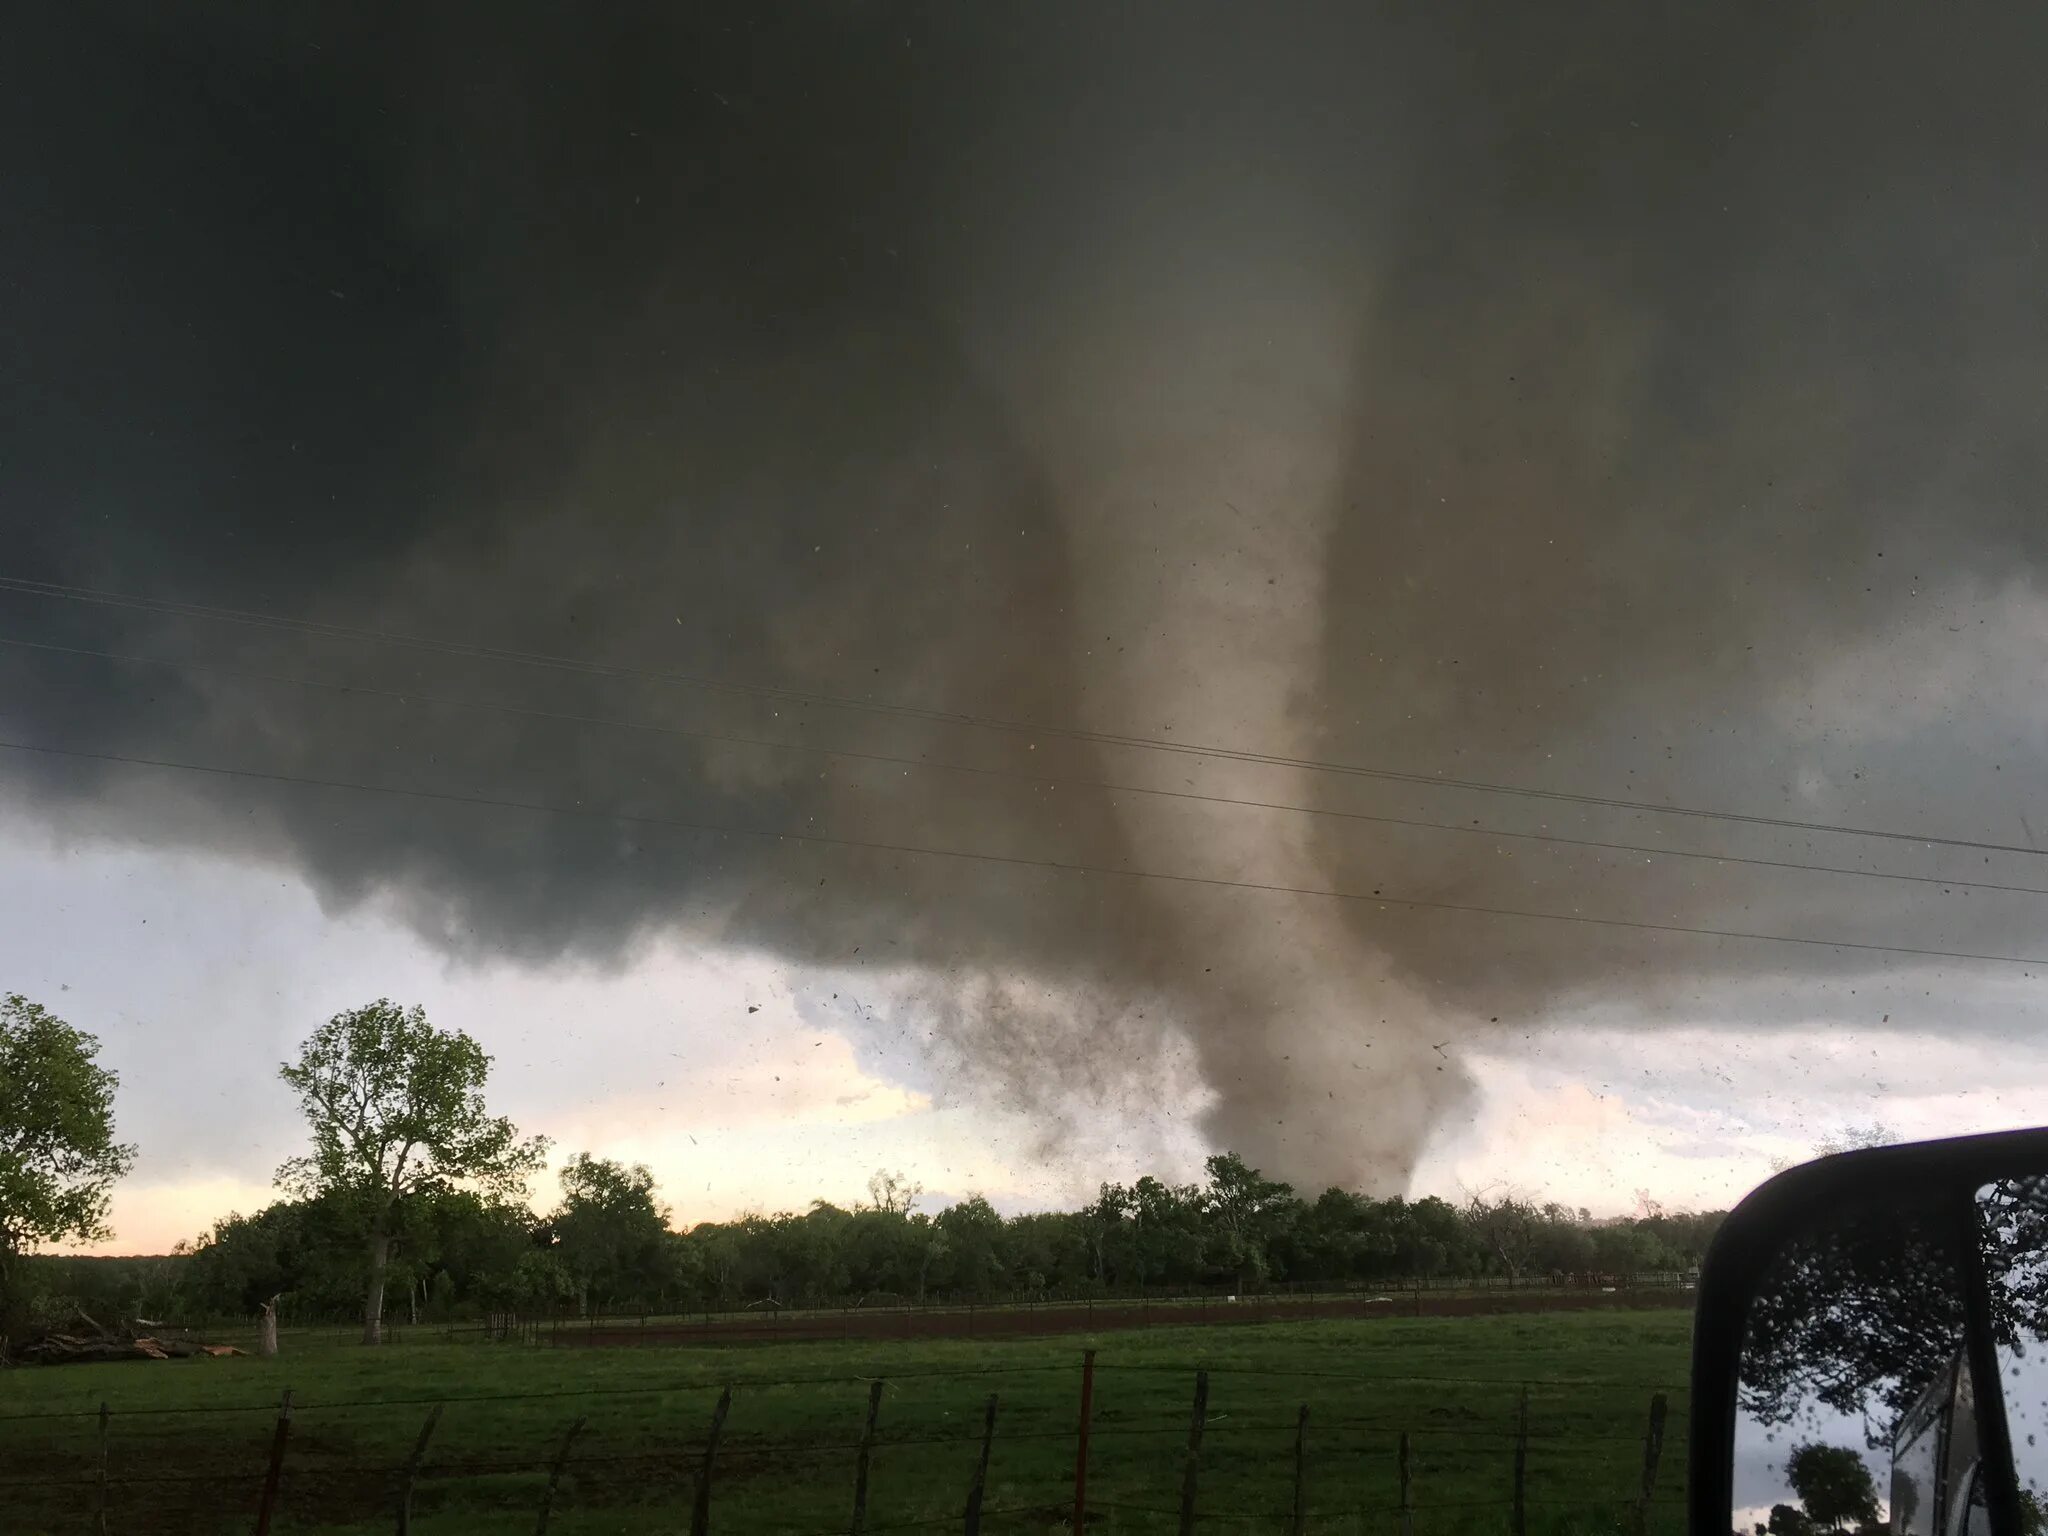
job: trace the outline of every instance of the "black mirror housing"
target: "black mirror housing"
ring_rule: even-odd
[[[1860,1417],[1867,1455],[1889,1467],[1886,1523],[1894,1536],[2030,1536],[2041,1528],[2048,1449],[2026,1434],[2017,1468],[2007,1398],[2030,1344],[2048,1342],[2048,1130],[2029,1130],[1861,1150],[1825,1157],[1775,1176],[1740,1203],[1720,1229],[1702,1267],[1694,1332],[1688,1491],[1689,1529],[1697,1536],[1748,1536],[1735,1495],[1740,1430],[1792,1424],[1796,1412],[1827,1413],[1837,1425]]]

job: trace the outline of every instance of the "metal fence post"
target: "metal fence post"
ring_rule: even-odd
[[[109,1428],[109,1409],[103,1400],[98,1411],[98,1469],[96,1502],[97,1530],[100,1536],[107,1536],[108,1530]]]
[[[269,1536],[280,1485],[284,1455],[289,1433],[291,1416],[291,1390],[286,1388],[282,1394],[255,1527],[255,1536]]]
[[[878,1379],[871,1383],[866,1418],[858,1451],[854,1503],[850,1532],[852,1536],[859,1536],[865,1523],[871,1452],[885,1383]]]
[[[1405,1430],[1400,1436],[1398,1453],[1400,1528],[1400,1536],[1414,1536],[1414,1514],[1410,1438]]]
[[[1096,1353],[1094,1349],[1084,1350],[1076,1457],[1072,1526],[1077,1533],[1085,1532],[1087,1467],[1092,1407],[1092,1395]]]
[[[979,1459],[971,1483],[965,1512],[964,1527],[965,1536],[979,1536],[984,1495],[998,1406],[998,1396],[991,1392],[986,1401],[984,1429]]]
[[[586,1424],[585,1418],[579,1416],[569,1427],[551,1466],[548,1482],[544,1489],[535,1528],[536,1536],[545,1536],[553,1503],[561,1476],[575,1442]]]
[[[1644,1459],[1640,1495],[1635,1512],[1635,1524],[1638,1534],[1646,1528],[1648,1506],[1651,1499],[1661,1454],[1667,1410],[1667,1402],[1664,1393],[1657,1393],[1652,1397],[1644,1446]]]
[[[1191,1414],[1183,1478],[1178,1528],[1179,1536],[1193,1536],[1200,1447],[1206,1421],[1209,1383],[1207,1370],[1197,1370],[1194,1400]]]
[[[732,1388],[728,1385],[722,1391],[714,1409],[703,1457],[698,1472],[694,1492],[690,1536],[707,1536],[711,1482],[716,1449],[731,1402]]]
[[[437,1403],[430,1409],[405,1468],[397,1514],[397,1536],[409,1536],[411,1528],[410,1511],[416,1476],[430,1439],[445,1406]]]
[[[1303,1536],[1306,1529],[1306,1469],[1309,1408],[1305,1402],[1299,1406],[1295,1444],[1293,1496],[1290,1536]]]
[[[1513,1479],[1511,1529],[1514,1536],[1526,1536],[1526,1478],[1528,1423],[1528,1390],[1525,1384],[1520,1392],[1516,1441],[1513,1454]]]

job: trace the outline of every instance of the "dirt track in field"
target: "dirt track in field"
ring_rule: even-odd
[[[1691,1309],[1694,1291],[1662,1287],[1637,1290],[1441,1295],[1410,1293],[1388,1297],[1250,1298],[1237,1301],[1112,1301],[987,1308],[901,1309],[715,1319],[708,1322],[601,1323],[596,1327],[568,1324],[546,1338],[557,1345],[600,1347],[859,1340],[1028,1337],[1164,1326],[1227,1325],[1340,1318],[1433,1317],[1596,1310]]]

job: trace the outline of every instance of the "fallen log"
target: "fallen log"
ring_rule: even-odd
[[[98,1363],[134,1360],[161,1360],[195,1358],[217,1358],[245,1353],[231,1346],[209,1344],[196,1340],[103,1332],[93,1337],[49,1329],[13,1346],[12,1358],[19,1363],[44,1365]]]

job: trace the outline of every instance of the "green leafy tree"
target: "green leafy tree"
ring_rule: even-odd
[[[1091,1278],[1092,1254],[1089,1235],[1089,1220],[1085,1213],[1045,1212],[1024,1214],[1006,1221],[1003,1236],[1011,1284],[1032,1293],[1052,1287],[1076,1287]]]
[[[915,1213],[908,1220],[911,1241],[915,1257],[916,1297],[920,1304],[924,1302],[932,1273],[946,1263],[951,1250],[950,1233],[926,1213]]]
[[[941,1212],[935,1222],[948,1244],[946,1282],[949,1289],[973,1297],[1001,1287],[1005,1281],[1004,1220],[982,1195],[972,1195]]]
[[[579,1152],[559,1173],[564,1199],[549,1224],[563,1266],[575,1278],[584,1310],[634,1296],[645,1298],[659,1285],[668,1231],[668,1210],[655,1198],[653,1174],[644,1164],[631,1166]]]
[[[1212,1231],[1212,1263],[1233,1277],[1233,1284],[1241,1291],[1249,1280],[1263,1281],[1269,1273],[1272,1241],[1297,1212],[1298,1204],[1289,1185],[1268,1179],[1234,1153],[1221,1153],[1204,1160],[1209,1180],[1201,1195],[1201,1207]]]
[[[1535,1240],[1529,1257],[1532,1270],[1556,1274],[1578,1273],[1591,1268],[1595,1245],[1593,1237],[1577,1213],[1557,1202],[1547,1202],[1540,1208]]]
[[[1202,1191],[1191,1185],[1175,1186],[1149,1175],[1141,1177],[1130,1189],[1130,1218],[1137,1280],[1143,1284],[1190,1283],[1201,1277],[1206,1237],[1204,1228],[1205,1210]],[[1269,1235],[1261,1228],[1259,1241]]]
[[[0,1340],[19,1322],[23,1302],[16,1276],[18,1255],[40,1244],[68,1240],[86,1241],[107,1236],[106,1214],[112,1184],[132,1167],[134,1148],[114,1140],[113,1101],[118,1075],[97,1063],[98,1041],[17,993],[0,998]]]
[[[1092,1278],[1105,1285],[1111,1285],[1142,1276],[1142,1260],[1132,1219],[1135,1209],[1135,1194],[1124,1185],[1105,1183],[1100,1184],[1097,1198],[1087,1209],[1085,1217]]]
[[[1786,1462],[1786,1476],[1814,1530],[1834,1531],[1875,1522],[1878,1516],[1878,1501],[1871,1472],[1854,1448],[1809,1442],[1794,1449]]]
[[[809,1211],[800,1217],[786,1219],[778,1225],[776,1245],[777,1261],[776,1295],[784,1300],[831,1297],[843,1291],[847,1285],[848,1248],[856,1217],[828,1201],[814,1200]]]
[[[548,1298],[531,1293],[522,1276],[534,1273],[530,1260],[552,1258],[545,1250],[546,1237],[522,1201],[487,1197],[464,1188],[422,1196],[412,1203],[398,1241],[409,1254],[419,1308],[428,1317],[449,1317],[458,1312],[525,1310]]]
[[[1397,1272],[1405,1275],[1470,1274],[1476,1272],[1482,1253],[1481,1242],[1455,1206],[1435,1195],[1410,1202],[1396,1201],[1395,1221]]]
[[[544,1159],[545,1139],[522,1139],[508,1118],[489,1115],[483,1098],[491,1059],[467,1033],[435,1029],[417,1005],[407,1009],[383,1000],[335,1015],[304,1044],[297,1062],[281,1064],[280,1076],[297,1093],[312,1136],[312,1152],[282,1165],[279,1184],[299,1194],[335,1196],[352,1211],[365,1245],[364,1343],[381,1344],[384,1294],[393,1243],[407,1200],[460,1185],[500,1198],[520,1193]]]
[[[1542,1215],[1530,1202],[1511,1193],[1489,1196],[1483,1192],[1470,1196],[1465,1211],[1468,1227],[1510,1281],[1520,1278],[1537,1252],[1542,1232]]]
[[[303,1202],[280,1201],[250,1217],[234,1212],[218,1220],[189,1250],[190,1283],[194,1302],[202,1316],[217,1314],[246,1316],[254,1314],[272,1297],[302,1291]]]
[[[698,1224],[680,1237],[679,1241],[689,1255],[689,1266],[698,1277],[701,1294],[707,1299],[723,1303],[731,1301],[737,1293],[738,1280],[745,1235],[733,1225],[707,1222]]]
[[[849,1214],[843,1225],[843,1255],[847,1285],[857,1297],[909,1297],[914,1293],[929,1251],[922,1222],[903,1211],[878,1207],[863,1207]]]

